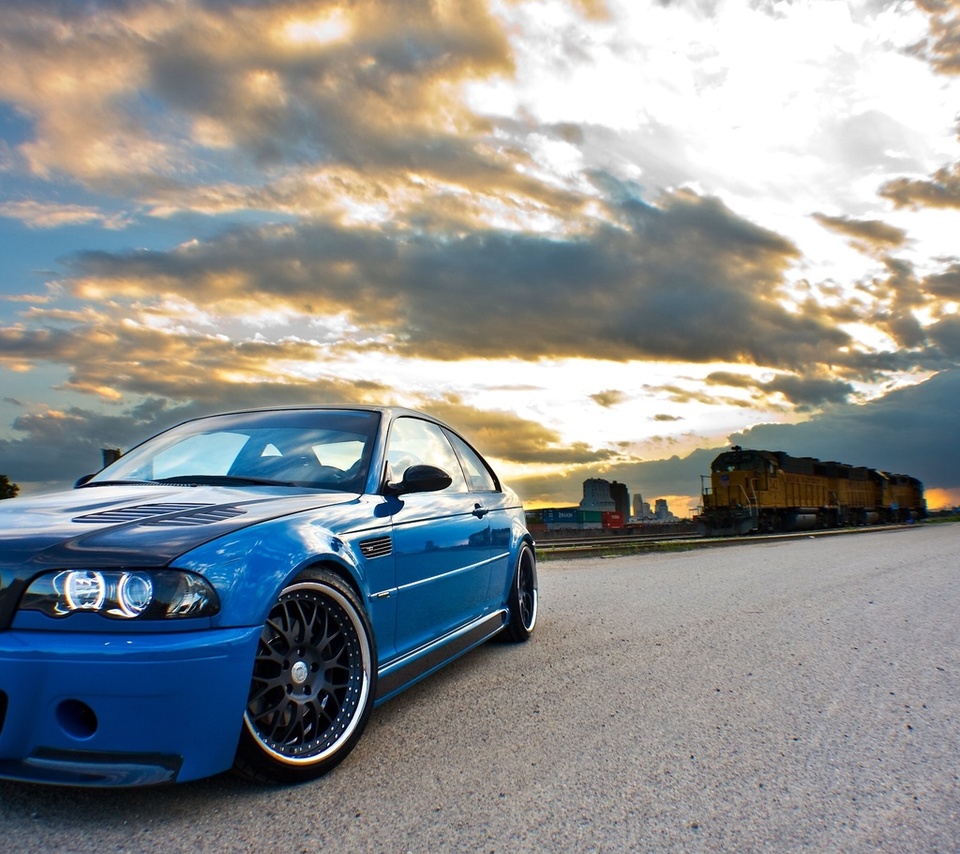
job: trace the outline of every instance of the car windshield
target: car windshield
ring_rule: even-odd
[[[230,414],[191,421],[158,435],[132,450],[88,481],[86,487],[127,482],[240,485],[274,484],[362,492],[368,469],[379,418],[376,412],[364,411],[304,409]]]

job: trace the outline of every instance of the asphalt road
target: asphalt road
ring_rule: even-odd
[[[224,776],[181,786],[142,790],[73,790],[0,783],[0,851],[217,852],[818,851],[957,852],[960,844],[960,524],[610,559],[555,560],[541,566],[541,622],[528,645],[489,644],[376,711],[358,748],[340,768],[320,782],[293,788],[256,788]]]

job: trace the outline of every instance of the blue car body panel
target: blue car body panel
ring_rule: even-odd
[[[207,776],[230,767],[242,721],[237,712],[246,702],[252,660],[261,628],[135,635],[24,631],[0,632],[0,682],[6,695],[6,709],[0,737],[0,775],[17,779],[96,785],[163,782]],[[96,721],[84,720],[77,711],[80,702],[93,711]]]
[[[195,779],[229,769],[237,747],[257,644],[267,616],[280,591],[306,569],[323,565],[349,582],[365,605],[375,637],[380,703],[497,633],[505,624],[516,557],[522,544],[531,542],[517,495],[504,488],[467,494],[442,491],[397,495],[384,488],[384,449],[395,410],[376,409],[383,418],[369,450],[369,470],[358,490],[250,485],[106,485],[0,502],[0,777],[75,785],[127,785]],[[205,579],[217,594],[220,610],[211,616],[173,621],[117,620],[86,612],[59,618],[21,608],[23,594],[36,578],[51,571],[140,567],[184,569]]]

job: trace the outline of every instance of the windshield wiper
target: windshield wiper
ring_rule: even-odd
[[[209,485],[256,485],[297,487],[297,483],[293,482],[247,476],[229,475],[182,475],[158,479],[153,483],[168,484]]]

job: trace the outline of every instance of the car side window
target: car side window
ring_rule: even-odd
[[[499,485],[494,474],[476,452],[463,440],[454,433],[446,432],[460,460],[471,492],[490,492],[499,491]]]
[[[392,426],[386,453],[388,467],[387,478],[390,483],[399,483],[404,473],[410,466],[423,464],[435,466],[446,472],[451,477],[452,483],[444,492],[467,492],[468,488],[458,458],[442,430],[436,425],[419,419],[403,417],[396,420]]]

